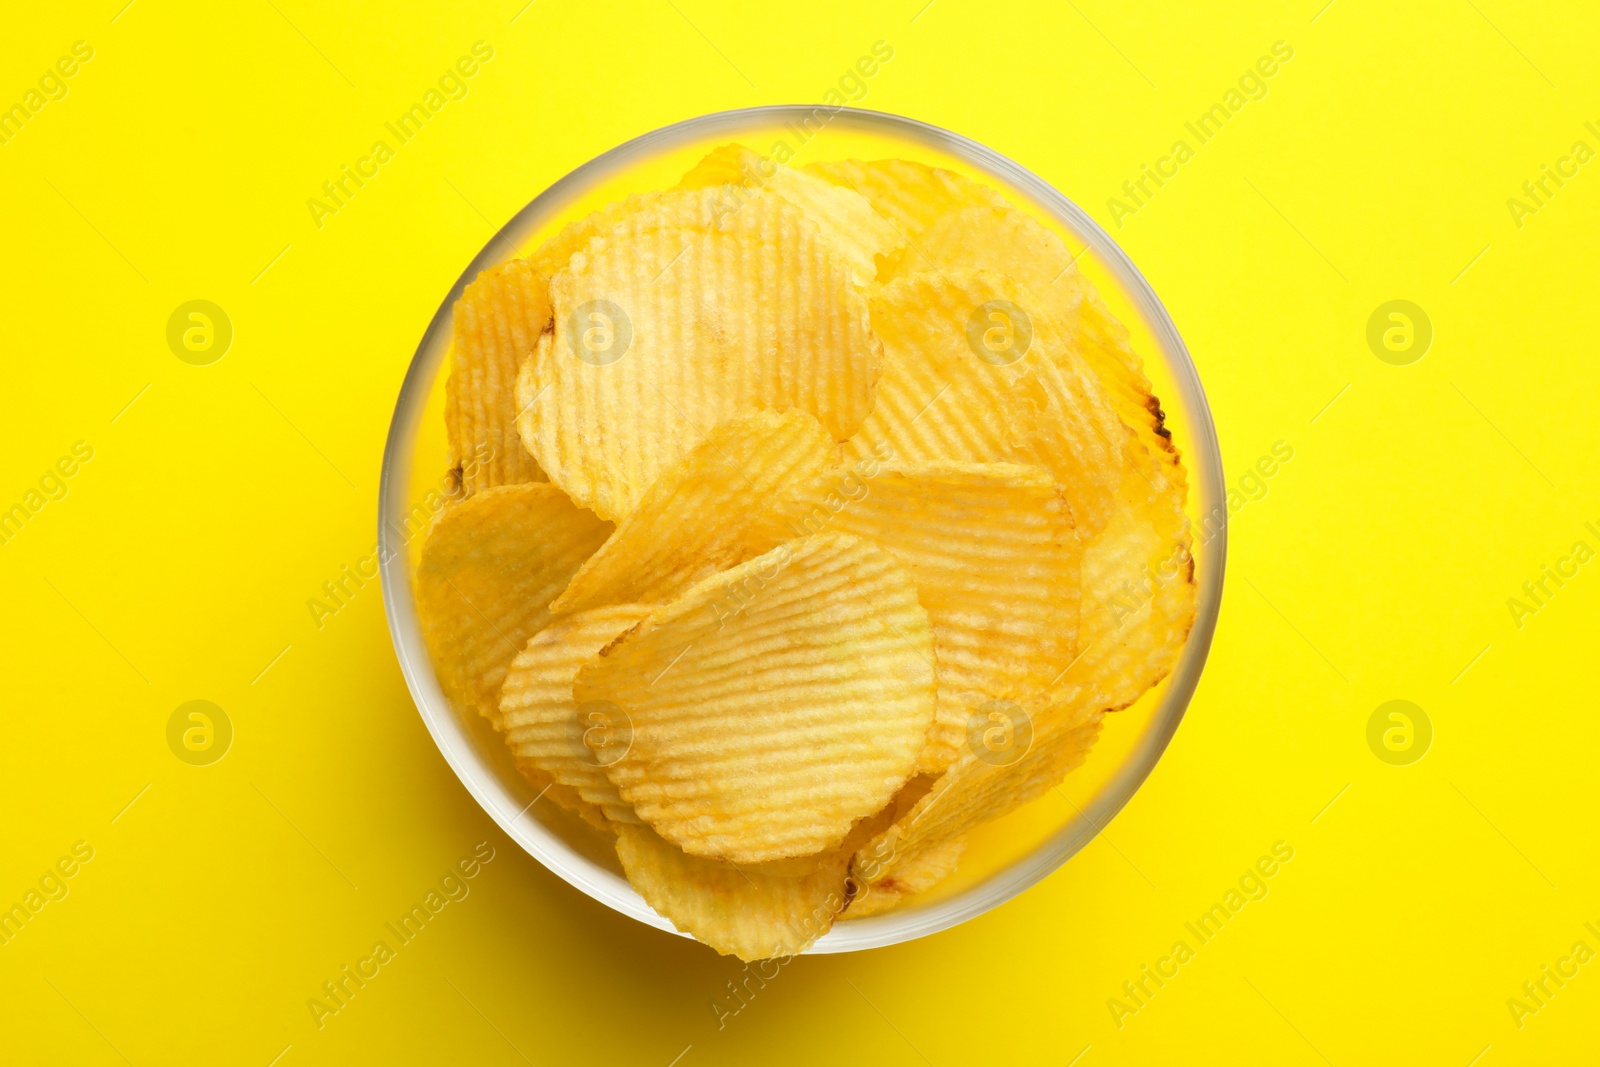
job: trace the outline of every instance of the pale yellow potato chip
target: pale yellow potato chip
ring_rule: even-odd
[[[833,473],[799,486],[773,508],[774,539],[830,530],[870,539],[891,553],[910,573],[933,628],[937,667],[938,697],[936,719],[918,764],[919,773],[938,772],[951,764],[966,744],[969,717],[989,701],[1047,691],[1076,655],[1081,583],[1081,547],[1064,497],[1047,472],[1037,466],[944,462],[907,465],[869,466],[845,476]]]
[[[991,270],[1014,276],[1046,305],[1063,331],[1076,328],[1088,284],[1075,265],[1073,256],[1060,236],[1028,214],[1006,203],[969,206],[942,216],[928,229],[921,247],[929,259],[916,270],[951,271]]]
[[[758,537],[756,532],[763,515],[761,505],[793,487],[809,483],[837,461],[839,449],[831,436],[807,412],[792,410],[783,414],[761,411],[728,419],[660,475],[600,550],[583,565],[552,609],[562,613],[610,603],[665,603],[701,579],[766,552],[786,538]]]
[[[622,797],[665,838],[693,855],[753,863],[815,853],[839,843],[856,820],[880,810],[910,777],[934,716],[934,637],[909,575],[887,552],[864,540],[826,533],[773,551],[703,581],[663,608],[581,670],[573,689],[577,701],[610,701],[630,718],[633,746],[607,770]]]
[[[941,841],[922,851],[909,862],[898,866],[873,881],[855,881],[864,871],[853,871],[854,891],[846,911],[841,918],[856,919],[883,913],[900,907],[913,897],[927,891],[955,872],[965,848],[965,837]]]
[[[618,825],[616,850],[627,879],[652,908],[679,928],[719,952],[748,961],[792,956],[805,950],[834,924],[835,918],[848,901],[847,872],[852,851],[843,846],[809,859],[796,874],[768,873],[759,867],[688,855],[644,826]]]
[[[515,385],[519,368],[551,321],[547,280],[525,260],[517,259],[482,272],[464,291],[452,310],[451,370],[446,384],[446,420],[450,468],[465,497],[491,486],[546,481],[546,477],[521,442],[516,425]]]
[[[616,849],[626,877],[647,903],[681,930],[720,952],[749,960],[790,957],[803,951],[830,928],[859,886],[846,876],[852,858],[860,847],[888,826],[897,807],[892,806],[855,824],[840,845],[820,853],[757,864],[738,864],[690,856],[643,825],[611,827],[617,834]]]
[[[539,791],[534,802],[548,801],[560,808],[575,815],[591,828],[610,833],[612,824],[597,806],[583,799],[576,789],[557,783],[550,774],[529,761],[520,758],[515,761],[518,772]]]
[[[807,163],[802,170],[861,194],[879,214],[891,222],[905,246],[882,266],[880,280],[887,280],[905,273],[938,269],[920,249],[927,233],[944,216],[971,206],[1005,206],[1006,202],[995,190],[946,169],[899,159],[866,161],[852,160]]]
[[[851,283],[847,266],[800,210],[776,197],[758,197],[711,229],[670,226],[615,236],[596,238],[550,281],[555,331],[524,367],[518,382],[519,431],[542,468],[580,505],[612,520],[626,516],[660,475],[725,419],[757,409],[808,411],[839,442],[851,436],[872,408],[880,348],[870,329],[864,300]]]
[[[979,720],[971,725],[968,748],[911,810],[858,854],[855,864],[890,874],[928,850],[1043,794],[1083,761],[1097,736],[1104,713],[1129,706],[1172,671],[1194,621],[1195,594],[1189,525],[1182,508],[1182,481],[1161,480],[1156,487],[1139,475],[1124,477],[1112,523],[1084,546],[1083,579],[1085,594],[1080,631],[1082,651],[1061,676],[1053,700],[1026,699],[1001,708],[1001,733]]]
[[[740,143],[727,143],[714,148],[703,157],[680,180],[678,188],[697,189],[720,185],[735,185],[756,186],[765,176],[764,169],[777,165]]]
[[[976,748],[965,752],[913,808],[856,853],[852,867],[856,880],[862,884],[899,878],[904,871],[915,870],[925,857],[977,827],[1041,795],[1082,762],[1097,738],[1104,713],[1095,710],[1072,719],[1068,708],[1054,708],[1048,715],[1035,708],[1033,717],[1036,725],[1025,752],[1015,760],[986,758]]]
[[[438,679],[446,695],[498,722],[500,690],[508,664],[551,617],[548,605],[561,592],[583,561],[595,552],[609,534],[612,525],[577,507],[554,484],[533,483],[484,489],[464,501],[447,507],[431,527],[422,546],[416,578],[416,608]]]
[[[1112,711],[1132,703],[1169,673],[1194,622],[1196,594],[1191,527],[1183,509],[1184,487],[1179,468],[1179,478],[1147,480],[1144,470],[1126,476],[1119,498],[1119,509],[1110,526],[1084,547],[1083,566],[1085,595],[1081,632],[1082,652],[1063,683],[1098,691],[1101,706]]]
[[[1152,461],[1171,469],[1178,465],[1160,409],[1124,326],[1114,318],[1094,288],[1082,276],[1060,236],[1012,205],[996,190],[944,169],[906,160],[813,162],[803,169],[861,193],[896,226],[908,244],[902,252],[885,260],[878,280],[885,282],[912,272],[985,270],[1012,275],[1040,299],[1072,347],[1090,365],[1120,416],[1151,452]]]
[[[623,802],[605,772],[605,765],[623,752],[630,740],[626,730],[600,707],[580,707],[573,699],[573,682],[580,668],[610,643],[648,616],[649,606],[621,604],[556,618],[533,636],[510,664],[500,693],[500,725],[514,754],[548,773],[555,783],[571,789],[613,821],[638,822],[630,806]]]
[[[894,224],[877,212],[862,194],[805,171],[773,161],[741,145],[728,144],[715,149],[683,178],[679,186],[690,188],[724,185],[748,191],[748,195],[776,195],[796,206],[817,224],[825,237],[850,263],[854,283],[866,286],[878,277],[879,263],[895,255],[905,244]]]
[[[1034,295],[1093,372],[1122,421],[1135,430],[1141,443],[1165,466],[1175,466],[1177,458],[1163,424],[1164,415],[1143,371],[1142,362],[1132,349],[1127,329],[1113,317],[1091,284],[1082,275],[1061,236],[1026,213],[1012,207],[983,205],[949,213],[934,224],[919,245],[926,259],[912,269],[948,271],[995,271],[1010,274]]]
[[[726,217],[736,212],[743,199],[742,194],[732,189],[704,185],[699,187],[651,191],[616,201],[570,223],[531,254],[528,261],[548,279],[568,267],[573,255],[586,250],[594,238],[617,238],[625,241],[638,234],[665,227],[678,227],[701,230],[718,228]]]
[[[1081,535],[1090,536],[1107,523],[1129,433],[1105,400],[1091,372],[1072,353],[1030,292],[1005,275],[978,272],[962,274],[917,273],[884,286],[871,300],[872,327],[884,346],[883,373],[878,385],[876,407],[846,448],[847,455],[903,463],[949,460],[1034,463],[1044,467],[1065,490]]]

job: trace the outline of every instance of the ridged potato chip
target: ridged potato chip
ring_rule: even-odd
[[[1047,313],[1092,370],[1122,421],[1132,428],[1153,457],[1169,467],[1177,463],[1159,404],[1154,399],[1140,359],[1132,350],[1127,329],[1113,317],[1091,285],[1083,277],[1061,237],[1029,215],[1010,206],[973,206],[944,216],[932,226],[919,246],[926,259],[912,269],[951,271],[996,271],[1011,274],[1040,301]]]
[[[841,845],[814,855],[746,865],[690,856],[643,825],[614,828],[618,836],[615,846],[626,877],[648,904],[683,932],[688,933],[722,953],[750,960],[788,957],[802,952],[831,927],[859,887],[846,876],[852,857],[863,844],[887,827],[897,806],[855,823]]]
[[[917,766],[919,773],[943,771],[964,747],[969,716],[988,701],[1047,691],[1077,652],[1081,547],[1065,500],[1047,472],[1031,465],[940,462],[865,468],[868,476],[826,476],[800,486],[774,508],[775,536],[801,537],[826,529],[872,540],[893,555],[910,573],[933,627],[938,687],[937,717]]]
[[[801,953],[831,928],[855,893],[867,891],[848,878],[851,859],[864,844],[886,828],[897,808],[893,803],[881,813],[858,821],[839,845],[817,854],[754,864],[738,864],[688,855],[643,824],[608,826],[617,836],[615,847],[626,878],[651,907],[681,930],[724,955],[732,955],[746,961],[788,957]],[[903,890],[886,884],[881,898],[899,903]]]
[[[1014,763],[993,762],[969,752],[950,767],[925,797],[907,814],[857,852],[852,862],[853,877],[862,884],[901,877],[902,872],[916,871],[926,858],[975,827],[1038,797],[1082,763],[1099,734],[1103,713],[1096,711],[1074,721],[1066,715],[1046,720],[1024,756]]]
[[[764,502],[811,481],[838,461],[838,445],[807,412],[792,410],[783,414],[761,411],[726,420],[661,475],[598,552],[584,564],[552,609],[561,613],[609,603],[665,603],[698,581],[767,551],[786,538],[756,537]]]
[[[547,280],[525,260],[517,259],[484,271],[465,289],[453,308],[451,368],[446,385],[446,420],[450,468],[464,496],[492,486],[546,481],[545,475],[521,443],[516,424],[515,388],[519,368],[551,320]]]
[[[549,774],[555,783],[570,788],[614,822],[638,822],[630,806],[623,802],[606,774],[605,765],[625,750],[631,735],[602,708],[580,707],[573,698],[573,682],[580,668],[597,655],[601,649],[642,621],[650,612],[649,606],[622,604],[557,618],[533,636],[508,667],[500,697],[500,725],[514,754]]]
[[[1127,329],[1114,318],[1096,291],[1082,276],[1060,236],[1030,216],[1010,206],[981,205],[950,213],[936,222],[924,236],[921,247],[938,270],[1008,270],[1033,295],[1068,336],[1068,349],[1080,352],[1121,421],[1133,431],[1133,447],[1124,447],[1117,502],[1124,533],[1102,539],[1092,551],[1098,560],[1108,552],[1133,552],[1127,538],[1141,536],[1137,528],[1143,522],[1146,536],[1154,531],[1175,549],[1186,525],[1181,506],[1186,492],[1186,477],[1139,357],[1132,350]],[[1113,581],[1114,569],[1106,564],[1103,581]],[[1128,703],[1152,681],[1118,704]],[[1173,617],[1182,617],[1181,607],[1174,610]],[[1130,564],[1136,573],[1144,564]]]
[[[752,863],[816,853],[840,842],[856,820],[880,810],[910,777],[935,713],[934,653],[931,627],[908,574],[888,553],[864,540],[828,533],[772,552],[704,580],[658,611],[580,672],[573,691],[577,701],[610,700],[630,717],[634,742],[627,754],[607,769],[621,796],[665,838],[694,855]]]
[[[1188,521],[1182,509],[1182,481],[1163,481],[1156,490],[1140,476],[1124,478],[1115,517],[1105,530],[1085,545],[1082,564],[1085,595],[1080,633],[1083,650],[1060,677],[1054,699],[1018,701],[1012,713],[1019,729],[1003,738],[1016,744],[1016,751],[991,751],[980,743],[971,744],[915,807],[859,853],[854,864],[892,873],[930,849],[1043,794],[1083,761],[1097,736],[1104,713],[1129,706],[1171,671],[1194,620],[1195,591]],[[988,734],[973,732],[974,743]]]
[[[855,882],[851,899],[843,918],[856,919],[884,913],[903,905],[911,898],[930,889],[955,872],[965,848],[965,837],[955,837],[935,844],[917,854],[910,862],[899,865],[876,880]]]
[[[638,234],[661,228],[715,229],[724,224],[722,220],[736,211],[741,199],[740,194],[731,189],[705,185],[693,189],[679,188],[642,193],[609,204],[570,223],[535,250],[527,259],[547,278],[552,278],[568,266],[573,255],[586,250],[595,238],[630,239]]]
[[[848,267],[800,210],[776,197],[758,197],[711,229],[672,226],[634,231],[626,242],[615,236],[595,239],[550,281],[555,329],[518,376],[521,437],[547,474],[578,503],[609,519],[625,517],[660,474],[728,417],[763,408],[780,411],[796,408],[812,413],[837,442],[851,437],[872,407],[880,348],[869,327],[865,302],[850,282]]]
[[[905,236],[907,248],[884,263],[878,279],[883,283],[912,272],[986,270],[1012,275],[1040,298],[1070,342],[1093,369],[1121,418],[1137,433],[1154,460],[1169,468],[1178,464],[1160,410],[1124,326],[1114,318],[1094,288],[1083,279],[1060,237],[1014,206],[996,191],[950,171],[907,160],[847,161],[810,163],[803,169],[863,194]]]
[[[948,170],[916,162],[896,159],[867,161],[850,160],[809,163],[800,169],[861,194],[879,214],[888,219],[904,242],[904,249],[884,264],[880,277],[883,281],[912,271],[935,270],[935,265],[920,249],[926,234],[944,216],[971,206],[1006,206],[1006,201],[994,190]]]
[[[680,186],[690,188],[723,185],[748,191],[748,195],[776,195],[796,206],[817,224],[825,237],[849,262],[856,285],[865,285],[877,279],[880,257],[893,257],[905,244],[894,224],[876,211],[868,200],[858,192],[802,170],[773,161],[741,145],[728,144],[715,149],[681,179]]]
[[[422,546],[416,578],[416,609],[441,687],[450,699],[474,707],[498,724],[500,690],[508,664],[551,617],[548,605],[563,589],[585,559],[592,555],[609,535],[612,525],[577,507],[553,484],[536,483],[485,489],[442,512],[429,531]]]
[[[1065,488],[1081,535],[1092,535],[1108,522],[1128,432],[1104,398],[1090,372],[1076,359],[1037,302],[1021,285],[1004,275],[977,272],[962,274],[919,273],[885,285],[871,300],[872,326],[884,346],[883,373],[878,385],[876,407],[846,448],[847,454],[910,463],[944,460],[1037,463]]]
[[[848,901],[847,872],[852,851],[844,846],[810,859],[806,874],[770,874],[757,867],[691,856],[644,826],[618,825],[616,849],[626,877],[651,907],[677,927],[723,954],[749,961],[799,954],[832,926],[838,913]]]
[[[557,783],[550,774],[529,761],[518,757],[516,764],[519,773],[539,791],[534,801],[550,801],[558,807],[579,817],[586,824],[594,829],[610,833],[611,824],[600,809],[582,798],[576,789]]]
[[[769,160],[743,145],[730,142],[712,149],[683,176],[679,183],[680,188],[694,189],[720,185],[757,185],[765,175],[762,166]]]
[[[850,885],[851,902],[842,918],[859,919],[898,907],[914,895],[925,891],[953,873],[965,848],[965,836],[960,835],[927,844],[905,862],[898,862],[888,830],[906,822],[910,812],[944,779],[944,775],[920,774],[907,784],[884,811],[860,825],[866,832],[851,860]]]
[[[1083,569],[1086,593],[1081,631],[1083,652],[1063,680],[1066,684],[1099,691],[1101,706],[1113,711],[1129,705],[1168,674],[1194,623],[1196,593],[1190,524],[1183,510],[1184,482],[1180,477],[1149,482],[1142,474],[1126,477],[1119,501],[1119,510],[1111,525],[1084,548]]]

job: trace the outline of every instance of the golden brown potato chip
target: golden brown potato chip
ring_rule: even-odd
[[[909,570],[933,628],[937,666],[938,700],[936,719],[918,764],[919,773],[943,771],[963,749],[969,717],[989,701],[1047,691],[1077,654],[1081,548],[1066,502],[1048,473],[1037,466],[948,462],[867,468],[848,477],[830,474],[799,487],[774,509],[775,536],[803,537],[825,529],[874,540]]]
[[[607,770],[623,798],[665,838],[694,855],[751,863],[816,853],[838,843],[856,820],[881,809],[910,776],[933,718],[935,693],[932,632],[909,575],[888,553],[864,540],[826,534],[773,551],[701,582],[657,612],[580,672],[573,691],[577,701],[610,701],[631,719],[633,747]]]
[[[1132,350],[1126,328],[1114,318],[1092,286],[1083,279],[1061,238],[989,187],[943,169],[903,160],[851,161],[812,163],[803,169],[862,193],[880,213],[891,219],[908,242],[906,250],[886,260],[878,278],[885,282],[912,272],[985,270],[1012,275],[1039,298],[1071,345],[1089,363],[1120,416],[1150,450],[1152,459],[1167,467],[1177,466],[1159,404],[1153,397],[1139,358]]]
[[[515,762],[519,773],[539,791],[534,802],[543,800],[552,802],[558,807],[579,817],[587,826],[610,833],[611,824],[599,808],[583,799],[575,789],[557,783],[550,774],[535,765],[530,761],[518,758]]]
[[[920,249],[926,234],[944,216],[971,206],[1006,206],[1006,202],[995,190],[948,170],[906,160],[891,159],[870,161],[852,160],[809,163],[800,169],[861,194],[879,214],[891,221],[906,247],[884,264],[880,276],[884,281],[908,272],[938,269]]]
[[[725,421],[658,478],[602,548],[584,564],[552,609],[561,613],[609,603],[666,603],[701,579],[766,552],[788,537],[758,539],[754,532],[762,514],[759,506],[791,487],[808,483],[837,461],[838,446],[812,415],[794,409],[781,415],[763,410]]]
[[[653,908],[677,927],[719,952],[748,961],[797,955],[828,930],[846,902],[850,852],[842,847],[809,860],[809,872],[798,875],[766,873],[754,867],[691,856],[642,825],[618,825],[617,852],[627,879]]]
[[[671,226],[649,230],[637,219],[630,239],[597,238],[550,281],[555,331],[523,368],[518,385],[521,436],[542,467],[576,502],[607,518],[625,517],[659,475],[726,418],[758,409],[808,411],[839,442],[852,435],[872,408],[880,348],[870,329],[864,301],[849,280],[847,266],[799,209],[775,197],[758,197],[711,229]]]
[[[942,216],[926,232],[922,246],[929,260],[913,270],[954,271],[992,271],[1012,275],[1049,308],[1060,328],[1067,331],[1078,325],[1079,311],[1088,287],[1062,237],[1030,215],[1008,204],[971,206]]]
[[[909,862],[901,865],[872,882],[855,882],[853,896],[842,918],[857,919],[886,912],[905,904],[911,897],[925,892],[955,872],[964,851],[965,837],[958,837],[939,842],[922,851]]]
[[[885,349],[876,407],[846,448],[847,454],[901,463],[949,460],[1037,463],[1065,488],[1081,536],[1093,535],[1108,522],[1128,433],[1103,397],[1091,373],[1069,350],[1033,297],[1016,282],[1002,275],[981,272],[964,274],[917,274],[888,284],[871,299],[872,324]]]
[[[522,444],[516,428],[515,386],[519,368],[551,320],[547,280],[525,260],[517,259],[482,272],[464,291],[453,308],[451,368],[446,387],[446,419],[450,467],[465,496],[491,486],[546,481],[546,477]]]
[[[863,286],[877,279],[879,257],[893,257],[905,244],[894,224],[878,213],[861,193],[807,172],[777,163],[741,145],[729,144],[715,149],[683,178],[679,185],[689,188],[724,185],[748,191],[748,195],[774,194],[796,206],[817,224],[825,237],[850,263],[854,283]]]
[[[925,858],[973,828],[1038,797],[1081,763],[1097,738],[1103,714],[1097,710],[1072,719],[1069,709],[1055,708],[1049,715],[1036,713],[1033,718],[1041,724],[1027,741],[1026,751],[1012,762],[1011,757],[1016,751],[1001,747],[983,756],[981,746],[964,752],[914,808],[857,852],[852,862],[853,877],[862,884],[900,878],[903,872],[916,870]]]
[[[580,668],[603,648],[648,616],[649,606],[622,604],[557,618],[533,636],[510,664],[500,694],[500,725],[513,752],[549,774],[555,783],[572,789],[614,821],[637,822],[632,809],[621,800],[605,772],[605,765],[625,750],[628,739],[603,709],[580,707],[573,699],[573,682]]]
[[[559,488],[546,482],[486,489],[442,511],[423,543],[416,578],[416,610],[441,687],[451,700],[474,707],[498,724],[500,688],[510,661],[550,619],[549,604],[562,590],[584,560],[599,548],[612,526],[572,504]]]
[[[712,149],[680,179],[679,188],[695,189],[721,185],[737,185],[756,186],[766,175],[764,167],[777,166],[742,144],[728,143]]]
[[[1136,474],[1125,478],[1117,514],[1110,525],[1084,548],[1083,575],[1086,593],[1081,630],[1082,651],[1063,683],[1099,691],[1101,706],[1112,711],[1129,705],[1169,673],[1194,621],[1196,592],[1190,526],[1183,508],[1184,485],[1181,477],[1151,482]]]
[[[1040,301],[1049,316],[1067,338],[1071,348],[1081,354],[1124,423],[1131,427],[1154,458],[1171,467],[1176,461],[1159,403],[1155,401],[1140,359],[1132,350],[1127,329],[1115,319],[1077,267],[1061,236],[1031,216],[1010,206],[973,206],[944,216],[934,224],[919,245],[926,259],[910,265],[912,270],[993,271],[1011,274]]]
[[[1182,481],[1162,480],[1157,488],[1137,475],[1122,480],[1116,514],[1109,526],[1083,547],[1084,601],[1080,634],[1083,650],[1060,678],[1054,699],[1004,702],[988,711],[995,725],[976,718],[969,727],[969,746],[910,812],[863,849],[854,862],[875,872],[891,873],[928,850],[1043,794],[1083,761],[1098,734],[1103,715],[1131,704],[1171,672],[1194,620],[1195,593],[1188,521],[1182,509]]]
[[[725,217],[736,211],[743,198],[731,188],[704,186],[699,188],[661,190],[638,194],[610,204],[569,224],[533,252],[528,261],[548,279],[568,267],[573,254],[586,250],[595,238],[615,238],[627,241],[638,234],[665,227],[679,227],[702,230],[717,228]]]

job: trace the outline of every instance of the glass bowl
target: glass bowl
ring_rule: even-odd
[[[691,119],[642,135],[583,164],[526,204],[474,258],[444,297],[421,341],[402,384],[386,444],[379,499],[379,542],[385,605],[396,653],[418,710],[443,755],[474,798],[513,840],[572,886],[627,916],[669,932],[678,932],[630,887],[604,838],[538,796],[516,770],[507,747],[482,715],[454,708],[441,691],[418,625],[411,580],[422,533],[439,507],[446,463],[443,402],[453,303],[480,271],[532,249],[570,220],[632,193],[671,186],[712,146],[735,140],[774,156],[781,140],[799,165],[814,160],[900,157],[943,166],[992,186],[1063,236],[1083,272],[1132,334],[1188,470],[1198,599],[1195,624],[1172,675],[1133,706],[1108,717],[1090,758],[1054,791],[971,833],[960,871],[915,903],[880,915],[839,922],[808,951],[821,953],[853,951],[903,942],[955,926],[1014,897],[1055,870],[1093,838],[1126,803],[1158,761],[1181,720],[1206,658],[1219,609],[1225,558],[1225,488],[1214,427],[1198,375],[1160,300],[1118,245],[1077,205],[1020,165],[962,136],[903,117],[862,110],[775,106],[740,109]]]

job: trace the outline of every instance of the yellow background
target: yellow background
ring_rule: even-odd
[[[5,228],[0,508],[19,502],[78,440],[95,454],[0,552],[8,713],[0,753],[0,907],[19,901],[78,840],[95,855],[0,953],[4,1059],[22,1063],[672,1062],[1109,1063],[1199,1062],[1512,1064],[1586,1061],[1600,1038],[1600,964],[1591,961],[1519,1028],[1506,1003],[1599,926],[1592,663],[1600,567],[1586,566],[1519,627],[1506,602],[1600,523],[1593,463],[1600,163],[1589,163],[1520,227],[1505,202],[1600,124],[1592,10],[1480,0],[1227,5],[1227,13],[1105,3],[817,2],[785,13],[705,0],[341,6],[258,0],[228,6],[114,0],[9,12],[0,47],[0,106],[17,101],[79,39],[95,54],[0,152]],[[1016,901],[954,930],[887,951],[794,961],[719,1030],[713,1008],[740,965],[608,912],[516,850],[460,786],[422,728],[395,664],[376,583],[318,630],[305,601],[372,549],[381,447],[403,371],[440,297],[501,222],[573,166],[636,134],[695,114],[764,102],[814,103],[879,39],[895,49],[860,103],[966,133],[1038,172],[1107,225],[1168,305],[1208,388],[1232,485],[1281,440],[1295,455],[1231,524],[1228,588],[1210,664],[1169,753],[1127,808],[1079,857]],[[319,230],[304,203],[479,39],[495,55],[428,127]],[[497,850],[471,888],[319,1031],[305,1004],[482,840]],[[1106,203],[1280,39],[1295,58],[1120,229]],[[1119,1029],[1107,1005],[1280,840],[1295,856],[1227,927]],[[197,297],[219,303],[235,325],[232,350],[210,367],[179,362],[164,339],[170,313]],[[1417,302],[1434,324],[1432,349],[1410,367],[1381,363],[1365,343],[1370,313],[1396,297]],[[1381,763],[1365,740],[1371,712],[1393,698],[1416,702],[1434,724],[1432,750],[1409,767]],[[167,718],[192,698],[224,707],[236,736],[220,763],[189,767],[166,746]]]

